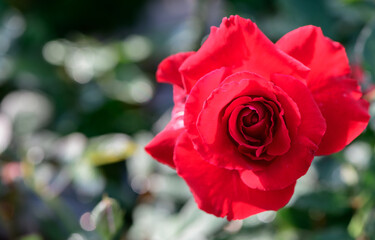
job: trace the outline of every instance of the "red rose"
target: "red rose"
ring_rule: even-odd
[[[324,36],[320,28],[312,26],[301,27],[287,34],[274,44],[260,31],[254,23],[238,16],[223,19],[220,28],[213,27],[207,40],[197,52],[180,53],[169,57],[160,64],[157,73],[158,82],[173,83],[175,105],[170,123],[146,147],[146,151],[159,161],[176,169],[178,174],[186,181],[198,205],[202,210],[220,217],[231,219],[241,219],[266,210],[276,210],[284,206],[292,196],[297,179],[306,173],[315,155],[330,154],[341,150],[364,130],[369,120],[368,103],[361,99],[362,95],[356,80],[350,78],[350,69],[344,47]]]

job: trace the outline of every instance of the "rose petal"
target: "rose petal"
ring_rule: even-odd
[[[245,106],[238,106],[238,107],[234,109],[234,110],[231,114],[228,121],[228,128],[230,136],[231,136],[236,143],[241,144],[247,145],[247,142],[243,135],[242,135],[238,125],[238,116],[241,111],[244,111]],[[251,138],[252,143],[253,142],[260,143],[260,140],[255,138]]]
[[[275,191],[261,191],[252,189],[246,186],[241,180],[237,171],[218,168],[204,161],[195,150],[187,134],[183,133],[177,141],[176,149],[174,159],[178,175],[182,177],[187,183],[200,209],[205,211],[218,217],[227,217],[228,220],[238,219],[242,219],[266,210],[277,210],[285,205],[290,199],[294,190],[295,182],[284,189]]]
[[[175,106],[176,107],[178,108],[177,111],[181,111],[180,107],[183,110],[186,100],[187,96],[186,93],[183,88],[176,86],[178,85],[173,85],[173,99]]]
[[[217,88],[224,78],[225,74],[225,70],[226,69],[222,68],[211,72],[200,79],[194,87],[187,99],[185,104],[185,108],[184,123],[188,133],[192,139],[196,138],[200,138],[199,133],[196,127],[196,121],[205,101],[214,89]]]
[[[309,168],[314,157],[314,153],[318,147],[307,138],[299,135],[292,144],[289,151],[284,155],[276,157],[267,165],[264,166],[262,170],[258,171],[246,170],[247,169],[238,170],[241,178],[244,183],[251,188],[262,190],[273,190],[282,189],[289,185],[305,174]]]
[[[349,78],[350,69],[344,47],[324,36],[320,28],[312,26],[305,26],[297,29],[288,33],[276,43],[278,47],[310,68],[311,70],[307,78],[307,85],[311,91],[327,123],[327,131],[320,144],[317,155],[322,155],[331,154],[341,150],[361,133],[366,127],[369,120],[368,109],[369,105],[366,101],[361,99],[362,95],[356,80]]]
[[[263,139],[262,144],[254,144],[254,146],[250,146],[247,144],[242,144],[239,148],[240,152],[248,156],[253,160],[266,160],[268,161],[273,159],[273,156],[280,155],[285,153],[289,150],[291,141],[289,135],[288,130],[286,127],[284,119],[284,111],[279,104],[265,99],[262,97],[255,97],[252,101],[252,105],[261,107],[258,109],[269,109],[266,111],[262,111],[268,113],[266,118],[264,118],[260,121],[248,127],[242,127],[242,131],[245,139],[247,139],[251,136],[254,136],[258,139]],[[255,154],[252,153],[255,147],[257,148]],[[225,120],[225,114],[224,117]]]
[[[280,102],[285,111],[285,121],[288,128],[294,135],[299,124],[299,115],[298,108],[293,101],[286,96],[277,98],[274,92],[277,91],[279,95],[287,95],[283,91],[275,89],[273,83],[262,78],[255,74],[242,72],[234,74],[226,78],[222,83],[219,88],[215,89],[207,99],[197,121],[193,120],[191,121],[197,124],[192,124],[188,126],[188,130],[197,128],[199,133],[190,130],[189,134],[198,152],[202,155],[203,159],[214,165],[228,169],[246,169],[261,170],[264,163],[257,161],[253,161],[239,152],[236,145],[228,134],[227,119],[224,119],[224,112],[228,103],[241,96],[261,96],[275,102]],[[188,106],[190,96],[185,107],[186,113],[190,112]],[[190,95],[191,96],[195,94],[194,88]],[[190,118],[195,120],[195,117]]]
[[[296,134],[292,139],[290,150],[286,154],[274,158],[272,162],[260,171],[243,170],[240,172],[241,178],[249,187],[262,190],[272,190],[281,189],[289,185],[305,174],[309,168],[319,144],[325,132],[326,126],[325,121],[308,88],[300,81],[292,77],[285,75],[275,74],[271,76],[271,80],[289,96],[298,106],[301,116],[301,123]],[[279,97],[284,96],[279,94]]]
[[[233,81],[231,82],[222,84],[219,88],[215,89],[207,99],[198,118],[195,126],[199,132],[198,137],[193,137],[192,140],[198,151],[202,155],[203,159],[214,165],[228,169],[240,169],[244,168],[249,169],[258,168],[255,162],[246,157],[239,152],[236,145],[228,134],[228,119],[224,119],[223,115],[226,105],[235,99],[241,96],[247,96],[260,94],[262,96],[267,95],[271,99],[277,99],[269,89],[271,83],[259,77],[254,75],[257,79]],[[188,109],[186,106],[186,110],[188,113]]]
[[[219,28],[213,27],[208,38],[197,52],[191,56],[181,65],[180,70],[182,74],[185,87],[188,93],[201,77],[215,69],[222,67],[228,67],[232,73],[246,70],[252,72],[259,74],[267,78],[273,73],[280,73],[287,74],[298,77],[305,77],[309,69],[298,61],[278,49],[258,28],[256,24],[247,19],[242,18],[238,16],[232,16],[229,18],[224,18]]]
[[[159,64],[158,69],[156,73],[156,77],[159,82],[165,83],[169,83],[174,84],[182,88],[183,88],[183,85],[181,75],[179,71],[178,70],[181,65],[185,60],[187,58],[195,53],[196,52],[181,52],[170,56],[165,59]]]
[[[284,116],[284,110],[280,107],[281,108],[274,120],[275,124],[274,128],[275,130],[273,133],[273,138],[272,142],[268,145],[267,150],[267,154],[276,156],[284,154],[289,150],[291,141],[288,130],[285,123]],[[277,113],[276,106],[273,106],[275,114]],[[272,106],[273,105],[275,105],[275,103],[271,102],[267,103]]]
[[[184,104],[186,96],[185,91],[181,88],[175,85],[174,86],[174,101],[175,105],[172,111],[172,116],[170,121],[165,128],[150,141],[145,148],[146,152],[148,152],[152,157],[160,162],[169,166],[175,168],[173,160],[173,155],[175,144],[177,139],[184,129],[184,125],[183,121],[184,115]]]
[[[369,103],[361,98],[362,95],[359,90],[353,90],[359,87],[358,86],[357,81],[350,78],[333,78],[328,81],[331,84],[312,92],[314,97],[327,123],[327,130],[316,154],[319,155],[328,155],[339,151],[354,140],[367,126],[370,116],[368,113]]]
[[[324,36],[321,29],[317,27],[309,25],[294,30],[284,35],[275,45],[291,56],[295,58],[310,68],[311,70],[307,77],[308,86],[324,79],[328,79],[334,76],[341,76],[350,74],[350,68],[344,47],[340,43],[332,41],[332,40]]]
[[[230,103],[228,107],[227,106],[223,115],[223,119],[228,121],[229,132],[234,139],[237,143],[246,145],[246,139],[249,138],[252,142],[255,138],[255,141],[260,143],[261,139],[265,140],[267,132],[265,126],[269,119],[269,113],[266,114],[266,109],[263,104],[247,96],[241,96]],[[260,120],[257,122],[247,127],[243,125],[243,120],[241,116],[248,113],[254,111]],[[265,114],[268,117],[265,120]]]
[[[244,136],[245,139],[253,139],[255,138],[251,136],[255,136],[257,140],[258,139],[264,139],[268,136],[263,136],[266,135],[270,135],[269,130],[271,124],[269,123],[269,119],[265,119],[265,118],[259,121],[255,124],[249,127],[241,127],[241,131]]]

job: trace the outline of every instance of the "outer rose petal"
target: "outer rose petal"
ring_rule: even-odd
[[[199,114],[202,109],[203,105],[207,98],[211,93],[212,91],[218,87],[221,81],[223,81],[225,74],[225,68],[220,68],[222,69],[215,70],[209,73],[203,77],[197,82],[192,91],[187,98],[185,106],[184,123],[188,133],[192,139],[199,138],[199,133],[197,130],[196,125],[197,119]]]
[[[327,122],[327,131],[319,147],[317,155],[326,155],[334,153],[341,150],[358,136],[367,126],[370,117],[368,113],[369,103],[361,98],[362,95],[359,90],[353,90],[359,87],[358,86],[357,81],[350,78],[337,78],[339,77],[330,79],[330,85],[319,89],[320,90],[313,91],[314,97],[320,107],[321,111]]]
[[[156,73],[156,77],[159,82],[169,83],[174,84],[182,88],[183,88],[183,85],[180,72],[178,70],[181,65],[185,60],[187,58],[195,53],[196,52],[181,52],[170,56],[165,59],[159,64],[158,69]]]
[[[233,170],[228,170],[216,167],[203,160],[195,150],[187,134],[183,133],[177,141],[174,158],[175,163],[178,175],[182,177],[187,182],[200,209],[219,217],[223,217],[227,216],[227,220],[238,219],[242,219],[266,210],[277,210],[285,205],[290,199],[294,191],[295,182],[284,189],[273,191],[265,191],[255,190],[248,187],[241,181],[237,171]]]
[[[369,120],[368,109],[369,105],[366,101],[361,99],[362,94],[356,80],[349,78],[350,69],[344,47],[324,36],[320,28],[312,26],[302,27],[290,32],[280,39],[276,44],[282,50],[303,63],[311,69],[307,79],[307,86],[311,91],[327,123],[327,130],[316,154],[323,155],[334,153],[341,150],[361,133],[366,127]]]
[[[174,86],[174,101],[175,105],[172,112],[172,117],[170,121],[164,129],[164,130],[157,134],[145,148],[146,151],[154,158],[160,162],[169,166],[175,168],[173,160],[173,154],[176,141],[179,136],[184,130],[184,125],[183,121],[184,113],[184,104],[186,96],[184,91],[181,87]]]
[[[324,136],[326,129],[326,122],[312,96],[308,89],[303,83],[292,77],[286,75],[276,74],[271,75],[271,81],[286,92],[288,96],[292,98],[297,105],[301,114],[301,123],[298,130],[298,135],[302,135],[310,139],[313,144],[319,145],[323,136]]]
[[[247,19],[242,18],[238,16],[232,16],[229,18],[224,18],[219,28],[212,27],[209,37],[195,54],[186,59],[180,68],[187,93],[189,93],[191,89],[200,78],[211,71],[222,67],[226,67],[232,71],[231,73],[242,71],[247,71],[259,74],[266,78],[272,73],[279,73],[291,75],[297,77],[305,77],[309,69],[298,61],[278,49],[258,28],[256,24]]]
[[[298,106],[301,116],[301,123],[299,127],[298,132],[291,144],[290,151],[283,155],[274,159],[264,170],[258,171],[244,170],[240,171],[241,179],[250,187],[265,190],[271,190],[283,188],[292,183],[305,174],[309,168],[319,144],[325,132],[326,126],[325,121],[320,112],[308,88],[300,81],[292,77],[285,75],[275,74],[270,78],[275,84],[286,92],[288,96],[292,98]]]

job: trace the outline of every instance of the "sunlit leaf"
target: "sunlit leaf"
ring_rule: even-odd
[[[136,148],[135,144],[130,138],[130,137],[124,134],[110,134],[106,135],[90,139],[88,147],[86,152],[86,156],[93,165],[103,165],[125,160],[133,154]]]

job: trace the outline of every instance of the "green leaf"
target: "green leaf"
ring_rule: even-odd
[[[328,228],[321,231],[315,233],[311,239],[312,240],[318,240],[335,239],[346,240],[350,240],[352,239],[348,233],[347,233],[346,229],[338,227],[334,227],[332,228]]]
[[[123,224],[123,211],[118,203],[115,199],[104,196],[103,198],[93,210],[91,214],[92,220],[96,227],[96,231],[105,239],[112,239],[118,231],[119,231]]]
[[[344,212],[350,208],[349,203],[349,199],[344,193],[340,192],[336,192],[320,191],[321,192],[316,192],[308,194],[302,196],[295,202],[294,207],[300,209],[312,210],[319,211],[329,214],[340,214]]]
[[[87,158],[89,159],[92,164],[97,166],[100,165],[108,164],[124,160],[132,155],[136,149],[136,145],[130,138],[130,137],[124,134],[108,134],[96,138],[90,139],[88,148],[86,154]]]
[[[30,235],[24,236],[19,239],[21,240],[42,240],[42,237],[36,234],[32,234]]]

